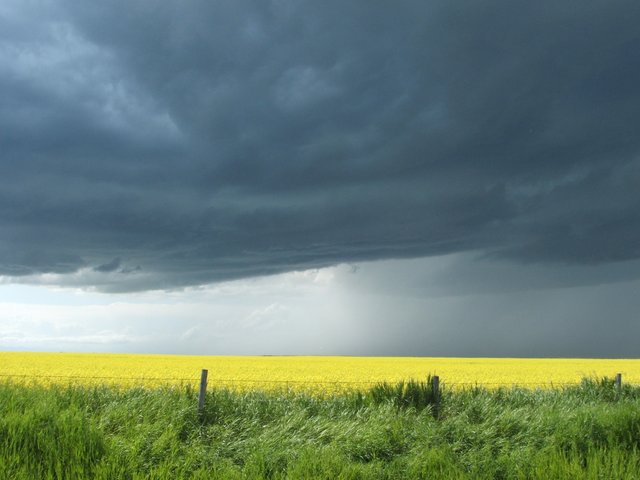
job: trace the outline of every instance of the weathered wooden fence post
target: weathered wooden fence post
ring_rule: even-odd
[[[207,383],[208,369],[202,369],[201,376],[199,395],[198,408],[198,413],[201,414],[203,413],[205,401]]]
[[[622,377],[621,373],[617,373],[615,379],[615,385],[618,392],[621,392],[622,384]]]
[[[435,375],[432,378],[432,392],[434,400],[434,406],[433,411],[434,417],[438,417],[439,413],[440,401],[440,381],[439,376]]]

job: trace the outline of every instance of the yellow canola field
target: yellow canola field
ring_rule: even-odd
[[[600,378],[605,376],[612,378],[620,372],[624,383],[640,384],[640,360],[598,359],[537,359],[405,357],[267,356],[197,356],[118,354],[43,353],[0,352],[0,381],[6,380],[23,383],[66,384],[70,383],[118,385],[122,387],[199,384],[201,369],[208,369],[208,388],[225,387],[242,390],[262,389],[275,390],[284,388],[318,392],[333,392],[367,387],[381,381],[394,382],[411,379],[425,380],[428,374],[439,376],[442,384],[451,388],[480,385],[492,388],[517,385],[530,388],[559,386],[579,383],[583,377]]]

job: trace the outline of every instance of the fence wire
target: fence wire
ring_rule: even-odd
[[[31,383],[58,384],[64,381],[116,385],[121,382],[127,386],[152,386],[169,385],[177,386],[190,384],[195,385],[199,384],[200,379],[195,377],[121,376],[69,375],[45,375],[0,373],[0,378],[8,381],[19,379]],[[315,390],[319,387],[334,387],[333,390],[345,390],[372,387],[384,383],[394,385],[403,382],[416,381],[416,379],[351,381],[337,380],[306,380],[221,378],[209,377],[208,385],[209,389],[222,388],[236,388],[240,386],[251,386],[260,388],[268,386]],[[581,385],[583,380],[563,382],[511,381],[476,381],[448,382],[446,378],[440,377],[440,388],[449,389],[482,388],[498,388],[502,387],[515,388],[521,387],[530,388],[561,388]]]

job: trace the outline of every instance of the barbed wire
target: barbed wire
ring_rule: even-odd
[[[34,380],[39,379],[80,379],[87,380],[91,379],[104,380],[146,380],[169,381],[197,381],[190,377],[149,377],[139,376],[135,377],[125,376],[99,376],[77,375],[41,375],[35,376],[32,374],[0,374],[0,377],[7,378],[33,378]]]
[[[519,381],[503,382],[442,382],[446,385],[450,386],[471,385],[471,386],[476,385],[480,386],[485,385],[578,385],[582,384],[582,380],[578,381],[568,382],[553,382],[555,381],[539,382],[532,381],[524,382]]]
[[[386,383],[388,384],[406,383],[417,379],[393,380],[384,379],[361,381],[327,380],[250,379],[234,378],[209,378],[209,386],[213,387],[218,386],[222,387],[243,384],[266,385],[294,385],[311,387],[320,385],[367,386],[373,386]],[[194,377],[120,376],[72,375],[43,375],[8,373],[0,373],[0,378],[13,379],[11,378],[29,379],[35,382],[51,380],[86,380],[115,382],[120,381],[147,383],[163,383],[168,384],[177,382],[198,384],[200,379]],[[441,378],[440,383],[441,387],[482,387],[491,386],[518,387],[522,386],[553,387],[578,386],[585,380],[560,382],[550,381],[545,382],[533,381],[477,381],[449,382]]]
[[[41,375],[35,376],[31,374],[0,374],[0,378],[20,378],[38,380],[63,379],[76,380],[110,380],[115,381],[120,380],[148,382],[187,382],[198,383],[199,379],[192,377],[151,377],[139,376],[135,377],[127,376],[100,376],[78,375]],[[280,384],[303,385],[333,385],[337,384],[344,385],[373,385],[384,382],[384,380],[358,381],[322,380],[278,380],[223,378],[210,378],[208,383],[212,385],[219,384]]]

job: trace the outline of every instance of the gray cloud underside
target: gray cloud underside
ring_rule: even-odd
[[[472,250],[515,261],[595,264],[640,258],[640,234],[640,3],[629,1],[554,2],[496,1],[307,2],[301,1],[188,1],[25,2],[14,0],[0,6],[0,275],[12,277],[89,270],[108,279],[86,281],[107,289],[169,288],[353,261],[433,255]]]

